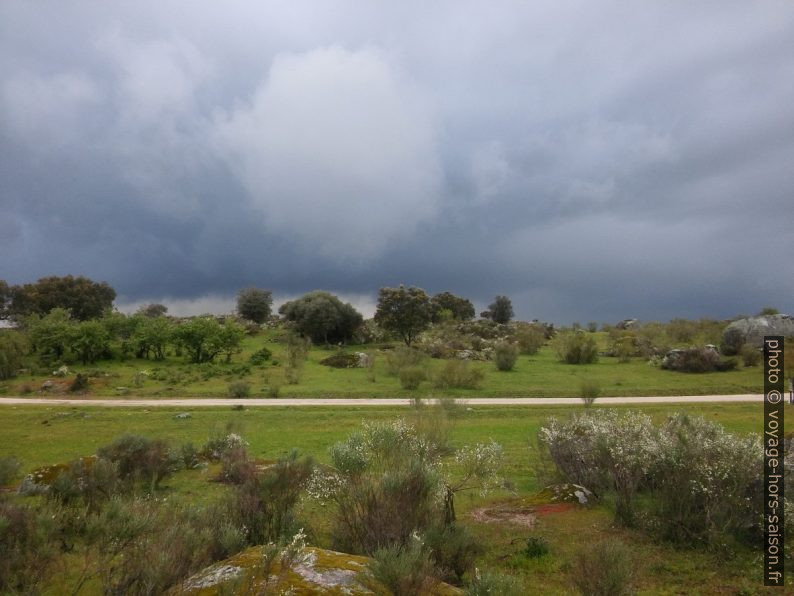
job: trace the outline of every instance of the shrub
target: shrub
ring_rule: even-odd
[[[580,395],[586,406],[591,406],[600,395],[601,389],[598,383],[592,380],[583,380],[580,386]]]
[[[496,367],[500,371],[509,371],[513,369],[518,357],[518,346],[511,342],[503,341],[496,344],[494,348],[494,354]]]
[[[555,352],[559,360],[568,364],[591,364],[597,362],[598,358],[598,351],[596,341],[591,335],[582,332],[572,331],[558,334],[554,341],[554,346]]]
[[[287,360],[285,372],[286,380],[288,384],[298,384],[300,379],[304,364],[307,357],[311,343],[309,339],[301,336],[291,331],[286,337],[286,358]]]
[[[354,354],[345,353],[340,351],[320,361],[320,364],[334,368],[357,368],[359,360],[358,357]]]
[[[399,379],[402,388],[408,390],[416,390],[421,384],[421,383],[427,379],[427,371],[422,367],[416,366],[402,368],[399,372]]]
[[[14,456],[4,456],[0,458],[0,487],[8,486],[17,478],[20,468],[20,461]]]
[[[192,469],[197,467],[201,463],[199,451],[196,448],[191,442],[189,442],[182,445],[180,449],[180,453],[183,465],[187,469]]]
[[[738,437],[725,431],[722,426],[699,417],[678,414],[670,417],[661,429],[660,446],[653,474],[652,489],[654,497],[653,511],[662,537],[680,543],[713,543],[726,534],[748,537],[755,537],[759,531],[758,522],[763,513],[762,480],[763,448],[757,437]]]
[[[248,382],[242,381],[236,381],[228,384],[228,393],[229,397],[236,398],[244,398],[249,397],[250,393],[251,386]]]
[[[739,354],[745,344],[745,335],[740,329],[729,326],[723,333],[722,340],[720,346],[721,352],[727,356],[731,356]]]
[[[27,352],[28,348],[27,342],[22,334],[18,331],[1,329],[0,332],[0,380],[4,380],[9,379],[17,375],[18,370],[22,367],[22,361]]]
[[[201,449],[200,455],[211,461],[219,461],[227,451],[248,447],[248,443],[236,432],[232,432],[229,424],[226,433],[216,432],[207,441]]]
[[[6,502],[0,502],[0,578],[0,593],[37,593],[40,585],[47,576],[57,552],[55,541],[55,528],[51,516],[44,513],[36,513],[31,509]]]
[[[519,581],[512,576],[493,572],[480,572],[475,569],[475,574],[472,582],[466,587],[465,594],[468,596],[521,596],[526,593]]]
[[[372,555],[372,560],[368,566],[369,577],[364,580],[364,584],[372,584],[371,579],[388,589],[390,593],[403,596],[421,596],[433,592],[434,586],[438,584],[437,572],[431,558],[429,550],[418,536],[414,536],[406,545],[395,545],[376,550]]]
[[[440,368],[436,370],[433,379],[434,387],[438,389],[454,388],[467,389],[475,389],[479,388],[485,375],[481,369],[472,367],[468,362],[459,360],[451,360],[445,362]]]
[[[759,365],[762,359],[762,355],[759,350],[749,345],[744,345],[741,349],[741,355],[743,366],[748,367],[754,367]]]
[[[69,391],[74,393],[79,392],[83,392],[87,390],[89,386],[89,380],[88,376],[82,373],[78,373],[75,377],[71,382],[68,389]]]
[[[522,552],[523,555],[529,558],[541,558],[549,553],[549,549],[548,542],[542,537],[533,536],[527,539],[526,545]]]
[[[272,356],[272,352],[266,347],[262,347],[262,348],[253,353],[249,358],[250,364],[257,366],[264,364],[266,361],[270,360]]]
[[[398,376],[400,371],[405,368],[422,366],[427,363],[427,355],[421,351],[417,349],[404,346],[399,346],[386,354],[386,364],[387,374],[394,376]]]
[[[515,338],[518,343],[521,353],[529,355],[535,355],[546,341],[546,335],[542,326],[533,324],[520,326],[515,335]]]
[[[249,459],[248,455],[244,447],[236,447],[225,451],[221,457],[221,469],[218,478],[221,482],[238,485],[246,483],[254,480],[257,472],[256,464]]]
[[[630,594],[633,564],[630,549],[617,540],[605,540],[594,545],[585,547],[577,553],[573,563],[571,572],[573,582],[579,592],[585,596],[618,596]]]
[[[314,466],[312,458],[298,456],[298,451],[293,451],[261,474],[253,475],[238,487],[230,504],[231,515],[238,527],[247,527],[247,539],[250,544],[261,544],[278,540],[284,536],[294,534],[296,527],[293,510],[312,473]]]
[[[539,438],[548,449],[552,460],[567,481],[584,486],[598,494],[608,489],[616,494],[616,519],[625,525],[633,525],[635,521],[635,498],[657,455],[658,442],[649,416],[631,411],[620,414],[614,411],[598,411],[573,415],[569,421],[560,423],[552,417],[540,431]]]
[[[464,527],[455,523],[430,528],[425,535],[425,542],[431,551],[431,557],[442,579],[459,585],[462,581],[464,574],[473,570],[476,558],[485,551],[481,541]]]
[[[111,444],[98,450],[99,457],[109,460],[118,466],[118,473],[121,480],[132,483],[139,481],[148,483],[150,491],[156,489],[162,479],[170,475],[176,466],[176,460],[165,441],[158,439],[148,439],[141,436],[128,434],[120,437]]]
[[[121,488],[119,478],[117,466],[106,459],[100,458],[95,459],[83,458],[70,463],[67,469],[61,472],[54,481],[47,493],[48,497],[64,505],[82,503],[91,511],[99,509],[101,505],[118,493]]]

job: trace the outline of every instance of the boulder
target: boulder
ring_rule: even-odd
[[[788,336],[794,336],[794,318],[790,315],[782,314],[744,318],[733,322],[727,326],[723,333],[723,338],[734,329],[740,332],[744,338],[744,342],[758,348],[763,347],[763,339],[765,335],[790,337]]]
[[[312,547],[305,547],[298,560],[285,573],[275,565],[268,576],[264,570],[264,550],[260,545],[247,549],[225,560],[212,565],[197,573],[168,593],[184,595],[248,594],[265,593],[264,587],[268,588],[267,593],[282,594],[343,594],[360,595],[377,593],[361,582],[359,574],[366,569],[369,558]],[[440,582],[431,594],[439,596],[444,595],[462,594],[461,590]]]

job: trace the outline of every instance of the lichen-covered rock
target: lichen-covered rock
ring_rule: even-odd
[[[374,594],[373,590],[359,582],[359,574],[365,570],[369,561],[367,557],[353,555],[312,547],[306,547],[300,561],[283,574],[276,564],[267,578],[264,570],[263,547],[257,545],[197,573],[178,586],[171,590],[171,594],[185,594],[197,596],[208,596],[220,594],[234,594],[238,595],[262,593],[267,582],[268,593],[299,595],[321,594],[336,595],[346,594],[353,595]],[[439,596],[462,594],[460,590],[442,582],[432,594]]]
[[[730,330],[737,330],[743,335],[745,343],[749,344],[760,349],[763,344],[763,339],[765,335],[790,337],[788,336],[794,336],[794,319],[791,315],[783,314],[771,315],[753,317],[737,320],[727,326],[723,333],[723,337],[733,331]]]

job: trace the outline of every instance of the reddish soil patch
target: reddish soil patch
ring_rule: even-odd
[[[560,513],[574,509],[576,505],[572,503],[558,503],[552,504],[539,505],[534,508],[534,513],[538,516],[542,516],[556,513]]]

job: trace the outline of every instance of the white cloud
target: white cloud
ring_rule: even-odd
[[[304,250],[317,251],[332,259],[362,263],[379,256],[392,242],[409,237],[419,225],[436,215],[441,173],[436,153],[434,129],[428,110],[378,51],[371,50],[349,51],[336,46],[300,54],[279,55],[274,61],[268,77],[248,103],[217,118],[217,142],[257,206],[262,210],[268,228],[298,241]]]

